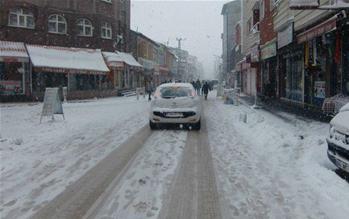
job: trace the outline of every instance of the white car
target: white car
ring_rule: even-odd
[[[188,83],[167,83],[159,86],[155,91],[154,98],[151,103],[150,120],[149,124],[151,129],[155,129],[162,125],[174,125],[181,128],[185,127],[191,129],[199,130],[201,127],[201,102],[192,84]]]
[[[329,158],[336,166],[344,171],[349,173],[349,103],[342,107],[339,113],[331,120],[330,125],[330,133],[328,137],[327,136],[328,149],[327,153]]]

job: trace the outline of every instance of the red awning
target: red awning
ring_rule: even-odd
[[[29,57],[26,50],[24,43],[20,42],[0,41],[0,61],[5,62],[29,62]]]
[[[297,41],[299,44],[302,43],[306,42],[312,39],[320,36],[332,30],[336,30],[336,26],[337,16],[335,16],[318,25],[302,33],[297,35]]]

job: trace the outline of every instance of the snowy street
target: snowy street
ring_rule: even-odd
[[[326,139],[330,125],[284,113],[273,114],[262,109],[256,110],[242,103],[238,106],[226,105],[212,92],[207,102],[203,100],[204,117],[201,131],[171,130],[159,130],[151,131],[148,126],[149,102],[141,97],[137,102],[136,97],[120,97],[63,103],[65,121],[57,114],[55,121],[45,120],[39,125],[42,104],[11,104],[1,105],[0,159],[1,183],[0,218],[121,218],[125,219],[164,218],[225,218],[334,218],[345,219],[349,214],[349,184],[334,172],[335,166],[331,164],[326,155]]]

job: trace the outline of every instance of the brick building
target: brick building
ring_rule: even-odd
[[[277,80],[277,73],[276,75],[277,68],[276,47],[277,41],[276,37],[278,36],[274,30],[273,19],[274,8],[272,4],[273,4],[273,0],[261,0],[260,3],[260,50],[261,80],[261,94],[265,96],[274,97],[276,96]]]
[[[3,0],[0,10],[0,40],[9,41],[15,41],[33,44],[70,47],[101,49],[107,51],[115,51],[116,41],[120,41],[117,46],[118,50],[125,51],[128,49],[127,40],[129,36],[130,22],[130,0],[30,0]],[[121,35],[124,40],[119,40]]]
[[[113,91],[113,76],[103,61],[102,51],[129,51],[130,21],[130,0],[2,0],[0,10],[0,90],[1,96],[23,96],[41,98],[46,87],[68,87],[68,94],[78,98],[85,98],[87,93],[98,93],[102,90],[108,90]],[[87,59],[79,59],[78,54],[95,55],[99,60],[91,60],[95,65],[88,69],[84,68],[90,64],[85,62],[90,57],[85,56]],[[69,57],[74,57],[78,59],[74,65],[69,65]],[[13,57],[12,54],[17,54],[18,48],[24,51],[20,57]],[[32,61],[46,59],[46,63]],[[37,53],[36,51],[46,52],[45,54]],[[17,45],[13,42],[23,43]],[[36,48],[31,50],[27,48]]]

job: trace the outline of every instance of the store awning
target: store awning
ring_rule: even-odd
[[[118,52],[103,52],[103,56],[104,56],[109,67],[123,67],[123,64],[130,65],[128,66],[139,68],[143,68],[143,66],[139,63],[136,60],[132,55],[128,53]]]
[[[29,57],[25,47],[24,43],[20,42],[2,41],[0,41],[0,61],[3,62],[29,62]]]
[[[298,44],[303,43],[310,40],[320,36],[328,32],[336,29],[336,26],[337,16],[334,16],[329,19],[318,25],[304,32],[297,35],[297,40]]]
[[[50,46],[32,45],[27,45],[27,50],[32,63],[35,69],[39,71],[48,72],[61,73],[84,74],[105,74],[110,71],[106,65],[103,58],[102,54],[100,50],[92,49],[77,48],[57,47]]]

